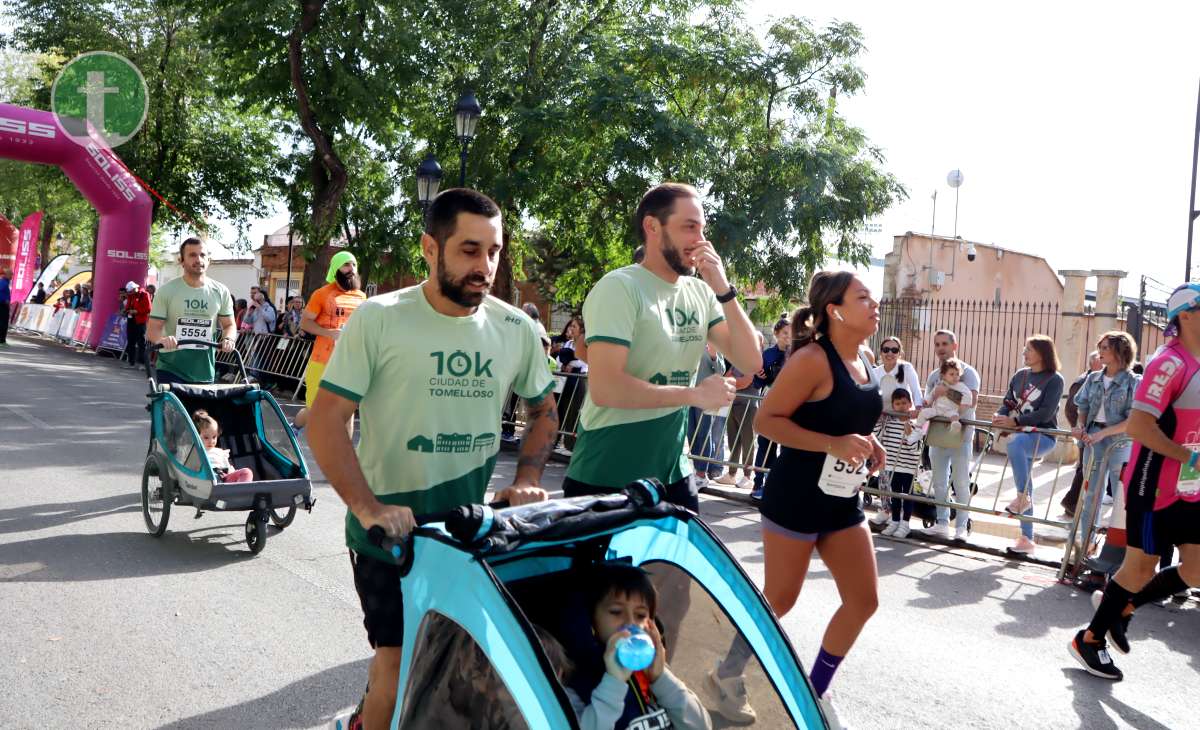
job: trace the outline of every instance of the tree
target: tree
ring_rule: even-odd
[[[222,87],[287,119],[280,129],[293,141],[293,151],[281,167],[278,182],[284,190],[296,229],[304,240],[303,255],[308,260],[303,287],[306,294],[324,283],[323,274],[332,252],[327,243],[343,233],[343,197],[356,170],[350,170],[344,161],[345,147],[360,141],[378,150],[391,146],[395,136],[400,93],[410,84],[409,79],[421,71],[412,65],[417,35],[397,25],[398,11],[390,5],[367,0],[193,0],[192,6],[205,15],[211,51],[224,59]]]
[[[50,82],[66,60],[86,51],[105,50],[125,56],[141,70],[149,89],[149,112],[141,131],[116,151],[128,168],[174,206],[195,228],[204,229],[208,217],[219,214],[238,222],[266,215],[266,202],[274,192],[265,173],[277,158],[274,124],[260,109],[238,97],[219,93],[213,82],[222,61],[208,50],[198,16],[177,0],[122,0],[110,3],[82,5],[64,0],[10,0],[4,5],[18,23],[4,41],[18,50],[41,53],[39,79],[25,89],[26,96],[14,102],[49,109]],[[172,212],[154,195],[154,222],[159,223]]]
[[[603,272],[628,262],[637,241],[630,217],[641,195],[653,184],[669,178],[693,183],[705,193],[710,237],[743,285],[760,281],[786,298],[798,295],[809,274],[831,255],[862,262],[869,251],[853,234],[862,222],[905,194],[895,179],[882,170],[882,155],[838,115],[834,98],[861,90],[864,78],[854,63],[862,38],[852,24],[835,24],[818,31],[799,17],[776,21],[760,40],[747,25],[737,2],[533,1],[469,2],[437,0],[408,11],[404,23],[427,41],[419,48],[428,74],[416,78],[403,111],[411,143],[401,145],[402,169],[411,169],[425,152],[423,140],[445,161],[455,152],[446,130],[454,94],[474,87],[486,109],[471,153],[469,183],[493,195],[505,213],[511,262],[531,262],[544,289],[562,302],[577,304]],[[503,269],[497,292],[507,295],[508,269]]]

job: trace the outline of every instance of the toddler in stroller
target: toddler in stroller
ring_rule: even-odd
[[[234,469],[230,461],[228,449],[224,449],[217,446],[218,440],[221,432],[219,423],[202,408],[192,413],[192,418],[206,451],[210,465],[215,475],[221,478],[223,483],[247,482],[253,481],[253,471],[248,468]]]
[[[591,608],[591,627],[594,638],[587,657],[577,657],[568,682],[567,693],[582,730],[622,730],[633,727],[672,727],[692,730],[712,728],[709,716],[697,697],[672,673],[665,663],[666,652],[656,620],[657,592],[648,575],[637,566],[608,563],[595,566],[587,583],[591,591],[586,604]],[[618,643],[630,634],[629,625],[638,626],[652,638],[655,648],[654,660],[643,671],[630,671],[617,658]]]

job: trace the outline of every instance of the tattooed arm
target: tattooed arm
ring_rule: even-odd
[[[517,466],[516,475],[513,485],[495,494],[496,500],[505,500],[515,505],[546,500],[547,494],[539,485],[544,468],[553,450],[558,433],[559,421],[554,396],[548,395],[539,402],[528,406],[528,418]]]

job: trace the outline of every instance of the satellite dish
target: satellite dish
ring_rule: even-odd
[[[964,180],[964,176],[960,170],[954,169],[947,174],[947,184],[953,188],[957,188],[961,186]]]

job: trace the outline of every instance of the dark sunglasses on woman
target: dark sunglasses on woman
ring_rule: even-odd
[[[882,347],[881,352],[885,354],[900,354],[900,348],[896,347]]]

